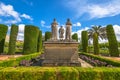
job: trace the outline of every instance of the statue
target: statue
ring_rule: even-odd
[[[59,36],[60,40],[63,40],[64,36],[63,33],[64,35],[64,29],[62,25],[61,28],[59,30]]]
[[[55,41],[57,40],[57,35],[58,31],[57,33],[58,29],[57,31],[58,22],[57,24],[56,19],[54,19],[52,25],[51,23],[52,35],[52,40]]]
[[[70,19],[67,19],[66,26],[66,34],[65,39],[70,41],[72,39],[71,34],[72,31],[71,30],[72,22],[71,24]]]

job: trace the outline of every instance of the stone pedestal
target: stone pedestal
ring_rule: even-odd
[[[78,60],[78,56],[79,58],[78,53],[78,44],[79,46],[78,42],[66,42],[62,41],[64,42],[61,41],[51,42],[47,41],[49,42],[44,42],[44,47],[45,53],[44,58],[45,58],[42,64],[44,66],[80,66],[80,62]]]

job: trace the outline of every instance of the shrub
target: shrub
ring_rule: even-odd
[[[39,31],[38,41],[37,48],[37,52],[41,52],[42,50],[42,31]]]
[[[72,39],[76,40],[78,43],[78,35],[79,34],[75,33],[72,35]]]
[[[16,42],[18,31],[18,26],[14,24],[13,24],[11,28],[10,36],[9,45],[8,54],[15,54],[16,48]]]
[[[87,31],[82,31],[82,36],[81,34],[82,38],[82,44],[83,52],[87,52],[88,46],[88,35]]]
[[[94,50],[94,54],[98,55],[99,53],[99,48],[98,37],[97,33],[94,33],[93,36],[93,42]]]
[[[0,24],[0,54],[3,53],[4,49],[5,39],[7,33],[8,27],[6,25],[2,24]]]
[[[45,32],[45,41],[49,40],[51,37],[51,32],[47,32],[49,31]]]
[[[118,45],[117,41],[114,30],[112,25],[107,25],[106,29],[107,33],[107,36],[109,44],[109,51],[111,56],[113,56],[118,57],[119,55]]]
[[[38,39],[39,31],[38,27],[31,25],[26,25],[25,27],[24,36],[24,40],[23,53],[25,54],[29,54],[37,52],[37,47]]]

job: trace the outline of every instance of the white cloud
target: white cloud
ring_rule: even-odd
[[[76,27],[81,27],[81,23],[79,22],[76,23],[72,25]]]
[[[118,41],[120,41],[120,25],[113,25],[114,30]]]
[[[20,16],[26,19],[33,20],[30,16],[26,14],[23,14]]]
[[[65,5],[65,6],[68,5],[66,6],[77,14],[74,15],[78,15],[75,17],[79,17],[78,18],[85,14],[88,14],[90,19],[95,18],[100,18],[114,16],[120,14],[120,10],[119,3],[120,5],[120,0],[114,0],[104,1],[104,4],[103,2],[99,3],[94,3],[94,1],[90,0],[92,1],[86,0],[66,0]]]
[[[0,20],[4,23],[8,23],[7,24],[9,23],[14,24],[12,23],[17,23],[22,21],[21,18],[22,17],[26,18],[24,19],[28,19],[32,20],[32,19],[29,15],[25,14],[21,15],[19,12],[15,11],[13,6],[11,5],[7,5],[1,2],[0,3],[0,17],[3,17],[7,19],[7,20],[4,19],[3,21],[2,19]]]
[[[45,26],[45,21],[43,20],[42,19],[40,23],[42,27]]]

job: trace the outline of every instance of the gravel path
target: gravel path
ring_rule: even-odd
[[[81,62],[81,67],[82,67],[89,68],[87,67],[93,68],[93,66],[83,60],[79,58],[78,60]]]

